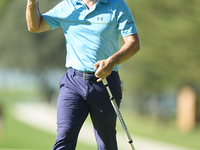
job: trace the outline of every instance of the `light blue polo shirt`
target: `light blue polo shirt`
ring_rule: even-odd
[[[119,50],[120,36],[124,37],[133,34],[137,33],[136,27],[131,13],[129,9],[124,0],[99,0],[92,8],[88,9],[84,3],[80,0],[63,0],[59,4],[49,11],[42,15],[44,19],[51,28],[52,30],[56,28],[61,27],[65,36],[66,42],[67,53],[66,60],[66,67],[70,69],[70,67],[83,72],[94,72],[94,65],[97,61],[101,60],[106,59],[113,54]],[[115,71],[119,69],[119,64],[112,69]]]

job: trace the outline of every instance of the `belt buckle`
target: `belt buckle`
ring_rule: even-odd
[[[88,78],[87,79],[86,74],[90,74],[90,73],[84,72],[83,73],[83,79],[88,80],[92,80],[96,78],[95,76],[92,76]],[[91,73],[91,74],[92,74],[93,73]]]
[[[83,79],[87,80],[86,76],[84,75],[87,73],[83,72]]]

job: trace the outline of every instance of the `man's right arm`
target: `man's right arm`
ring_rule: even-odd
[[[31,32],[38,33],[46,31],[51,30],[50,26],[46,23],[44,19],[43,19],[39,10],[38,4],[38,0],[27,0],[26,15],[27,26],[29,31]]]

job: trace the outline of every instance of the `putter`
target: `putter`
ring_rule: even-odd
[[[129,133],[125,123],[119,110],[118,105],[117,105],[115,100],[112,94],[108,85],[108,83],[106,79],[103,79],[102,81],[107,90],[110,97],[110,100],[114,109],[116,113],[116,115],[117,115],[122,127],[128,141],[128,142],[131,146],[132,150],[136,150],[135,149],[133,145],[133,141]]]

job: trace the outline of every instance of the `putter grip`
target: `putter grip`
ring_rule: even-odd
[[[107,88],[108,85],[108,83],[105,77],[102,81],[105,87],[106,86]]]

